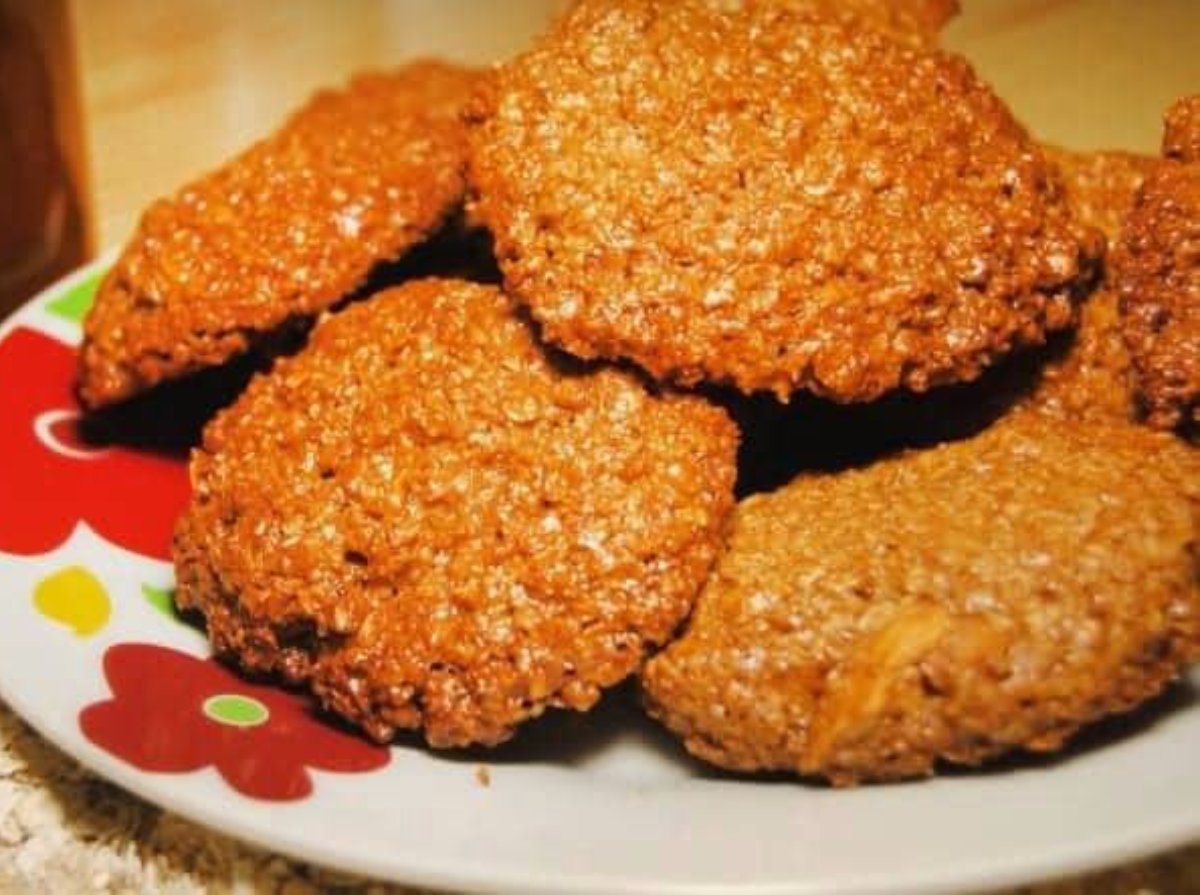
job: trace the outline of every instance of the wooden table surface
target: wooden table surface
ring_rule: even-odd
[[[142,207],[264,133],[316,87],[341,80],[357,68],[388,64],[415,54],[439,54],[474,63],[499,59],[520,47],[562,0],[487,2],[431,0],[290,0],[284,4],[258,0],[76,0],[75,21],[86,118],[96,242],[102,248],[123,241]],[[1200,0],[963,0],[964,14],[948,31],[947,44],[967,55],[1039,137],[1074,147],[1154,150],[1158,143],[1161,110],[1174,96],[1200,89]],[[192,891],[358,889],[359,884],[289,864],[207,833],[99,783],[31,735],[0,706],[0,891],[158,890]],[[1185,895],[1200,892],[1200,846],[1080,879],[1037,886],[1036,895],[1075,895],[1079,893]],[[6,835],[5,805],[25,808],[20,835]]]
[[[439,54],[477,64],[499,59],[521,47],[562,0],[510,0],[502,5],[482,0],[359,0],[290,0],[284,4],[257,0],[78,0],[76,6],[98,244],[105,247],[125,239],[141,207],[263,134],[318,86],[338,81],[359,67],[388,64],[412,54]],[[1079,148],[1155,149],[1160,137],[1160,111],[1174,96],[1200,89],[1200,0],[963,0],[964,14],[948,29],[947,44],[966,53],[1039,137]]]

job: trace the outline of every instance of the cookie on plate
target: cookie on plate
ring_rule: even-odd
[[[1011,750],[1057,750],[1079,727],[1110,713],[1125,711],[1157,693],[1200,655],[1197,530],[1200,519],[1200,458],[1174,438],[1141,427],[1073,424],[1030,413],[969,439],[840,473],[804,475],[781,489],[740,503],[729,542],[682,636],[648,663],[642,678],[649,710],[703,760],[738,771],[788,771],[844,784],[927,775],[939,760],[972,765]]]
[[[918,45],[935,45],[944,26],[960,12],[959,0],[737,0],[736,5],[746,6],[756,2],[785,5],[798,10],[813,10],[821,15],[839,17],[850,24],[883,29],[895,38],[913,42]]]
[[[769,391],[785,399],[800,388],[841,401],[865,401],[902,387],[916,391],[976,377],[998,358],[1073,325],[1073,299],[1102,250],[1100,235],[1074,221],[1055,172],[1007,109],[962,58],[897,42],[878,30],[857,28],[781,2],[712,3],[701,0],[582,0],[534,48],[498,70],[473,102],[470,168],[478,215],[493,232],[507,288],[542,325],[547,338],[581,357],[629,358],[661,380],[728,383],[745,392]]]
[[[95,408],[126,399],[163,381],[226,362],[288,324],[309,319],[353,292],[377,263],[394,260],[437,228],[463,200],[465,137],[458,115],[475,79],[474,72],[441,62],[419,61],[392,71],[359,75],[343,90],[320,92],[273,134],[216,170],[146,209],[132,238],[101,285],[84,327],[79,392],[85,405]]]
[[[1132,358],[1138,399],[1150,425],[1194,434],[1200,421],[1200,163],[1163,161],[1146,180],[1129,218],[1114,264],[1119,289],[1123,331]]]
[[[1123,338],[1117,295],[1111,273],[1111,250],[1095,288],[1082,302],[1078,327],[1062,346],[1054,346],[1038,374],[1037,383],[1024,405],[1071,419],[1130,421],[1134,415],[1130,355]],[[1101,230],[1112,245],[1117,241],[1140,188],[1158,161],[1152,156],[1120,151],[1084,152],[1046,146],[1043,150],[1061,173],[1069,200],[1081,222]]]
[[[1048,159],[1060,172],[1067,197],[1078,218],[1084,223],[1102,231],[1111,244],[1119,238],[1126,217],[1132,208],[1137,193],[1145,179],[1157,164],[1156,156],[1119,150],[1095,151],[1079,151],[1043,144],[1042,149]]]
[[[1174,160],[1196,163],[1200,163],[1200,94],[1193,94],[1179,99],[1165,112],[1164,123],[1163,155]]]
[[[1085,301],[1081,309],[1078,327],[1066,343],[1048,352],[1035,376],[1032,390],[1020,399],[1019,406],[1071,420],[1089,420],[1097,422],[1131,422],[1135,416],[1130,355],[1123,338],[1123,329],[1116,290],[1103,283]]]
[[[215,649],[250,669],[309,683],[325,705],[383,742],[399,729],[421,729],[431,746],[496,745],[549,706],[585,710],[608,688],[637,670],[648,651],[664,643],[688,613],[718,551],[732,499],[737,432],[724,412],[698,398],[651,391],[629,372],[589,368],[546,352],[496,288],[456,281],[420,280],[380,294],[318,324],[306,349],[254,381],[238,402],[214,420],[192,460],[193,500],[176,532],[177,604],[203,613]]]

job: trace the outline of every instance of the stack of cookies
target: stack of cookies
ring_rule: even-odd
[[[246,670],[310,688],[323,705],[380,741],[417,729],[434,748],[498,744],[550,707],[586,711],[620,681],[638,675],[645,707],[702,760],[741,771],[783,770],[844,784],[927,775],[941,762],[974,764],[1011,750],[1055,750],[1083,725],[1153,697],[1200,656],[1200,464],[1194,446],[1200,391],[1200,102],[1184,99],[1169,112],[1164,158],[1041,147],[963,59],[937,48],[937,30],[955,11],[947,0],[579,0],[524,54],[486,73],[422,61],[318,95],[267,139],[149,210],[101,288],[86,326],[78,393],[93,411],[247,354],[270,355],[263,372],[208,424],[191,460],[193,499],[174,536],[178,606],[201,615],[216,651]],[[405,265],[432,238],[445,264]],[[281,331],[303,334],[300,349],[276,355]],[[481,266],[471,249],[484,233],[494,249]]]

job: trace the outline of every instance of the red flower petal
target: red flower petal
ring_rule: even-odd
[[[104,675],[116,698],[146,703],[152,706],[166,708],[183,703],[199,705],[208,694],[220,691],[227,682],[242,683],[223,667],[167,647],[145,643],[120,643],[107,648],[103,660]]]
[[[313,788],[311,777],[303,764],[286,754],[275,754],[270,750],[258,749],[245,751],[235,750],[218,761],[217,768],[223,778],[236,790],[244,794],[258,799],[280,801],[300,799],[309,795]]]
[[[353,734],[313,717],[310,713],[312,709],[305,707],[303,731],[292,737],[294,744],[295,754],[309,766],[323,770],[343,772],[365,772],[386,766],[390,760],[390,749],[367,740],[360,734]]]
[[[141,769],[155,771],[192,771],[209,765],[217,746],[219,728],[207,722],[200,710],[205,690],[213,684],[204,662],[167,648],[146,644],[118,644],[105,651],[103,671],[115,698],[86,707],[78,719],[83,733],[96,744]]]
[[[171,531],[176,518],[186,504],[189,491],[185,459],[121,448],[98,451],[88,446],[73,424],[80,411],[72,394],[76,364],[75,349],[27,328],[17,328],[0,343],[0,380],[21,386],[0,388],[0,508],[0,551],[25,555],[48,552],[63,542],[79,520],[86,521],[103,537],[133,552],[168,560]]]
[[[199,726],[187,726],[187,718],[175,713],[156,714],[131,701],[111,700],[87,706],[80,714],[79,723],[83,734],[97,746],[142,770],[158,772],[184,772],[198,770],[210,765],[215,743]]]
[[[375,770],[388,765],[391,756],[389,748],[374,743],[357,734],[322,720],[314,713],[308,700],[288,694],[283,694],[293,703],[291,712],[280,712],[277,705],[271,705],[272,723],[254,730],[254,734],[260,741],[258,748],[281,756],[283,760],[327,771],[354,773]]]
[[[190,771],[212,765],[235,790],[259,799],[290,800],[306,797],[314,787],[307,766],[333,771],[358,772],[380,769],[390,761],[390,751],[316,719],[307,700],[289,692],[243,681],[222,665],[152,644],[126,643],[110,647],[104,657],[104,672],[114,695],[112,699],[86,707],[78,719],[85,735],[96,744],[141,769],[153,771]]]

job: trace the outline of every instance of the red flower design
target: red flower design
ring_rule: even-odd
[[[186,504],[189,492],[185,459],[118,447],[101,449],[87,444],[76,429],[80,412],[71,390],[76,368],[75,349],[27,328],[18,328],[0,343],[0,534],[0,551],[25,555],[46,553],[65,541],[78,521],[87,521],[102,537],[132,551],[162,559],[169,559],[170,535],[175,520]]]
[[[183,773],[214,765],[226,782],[244,795],[267,800],[296,800],[310,795],[313,786],[308,767],[344,772],[364,772],[384,767],[390,759],[389,750],[319,721],[307,700],[280,689],[248,683],[212,660],[203,660],[153,644],[125,643],[109,647],[104,656],[104,670],[114,698],[85,707],[78,718],[81,730],[89,740],[119,758],[145,771]]]

